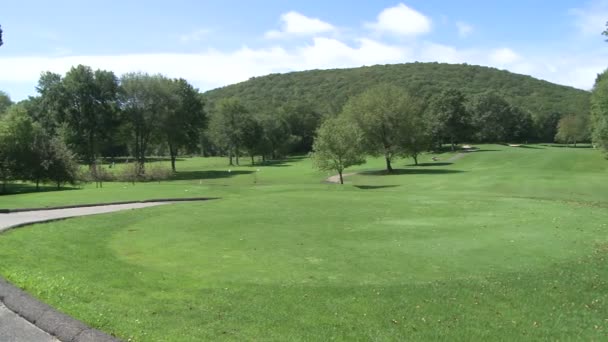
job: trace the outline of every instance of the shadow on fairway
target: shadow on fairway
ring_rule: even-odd
[[[450,162],[434,162],[432,163],[419,163],[418,165],[412,164],[407,165],[405,166],[414,167],[435,167],[448,166],[454,164]]]
[[[486,149],[480,149],[471,151],[467,152],[464,153],[472,153],[489,152],[502,152],[502,150]]]
[[[414,175],[418,174],[423,175],[438,175],[453,174],[462,173],[466,171],[457,170],[435,169],[394,169],[392,173],[389,173],[385,170],[373,171],[369,171],[363,172],[360,174],[371,176],[381,176],[402,175]]]
[[[517,146],[520,148],[529,149],[547,149],[544,147],[534,146],[526,145]]]
[[[356,185],[355,187],[362,190],[373,190],[391,188],[395,188],[400,186],[398,185],[381,185],[377,186],[361,185]]]
[[[36,193],[47,192],[62,191],[79,190],[79,188],[70,186],[62,187],[58,189],[55,185],[40,185],[40,187],[37,191],[35,184],[7,184],[5,193],[0,191],[0,196],[5,195],[23,194],[30,193]]]
[[[551,145],[544,145],[544,146],[560,148],[564,148],[581,149],[590,149],[594,147],[591,145],[577,145],[577,146],[558,144],[553,144]]]
[[[245,175],[254,173],[254,171],[244,170],[232,170],[229,172],[226,170],[218,171],[220,170],[211,170],[209,171],[195,171],[177,172],[172,178],[172,180],[195,180],[202,179],[200,180],[208,179],[212,179],[229,178],[241,175]]]

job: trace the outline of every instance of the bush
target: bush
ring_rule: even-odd
[[[165,166],[158,163],[154,163],[147,168],[144,175],[146,181],[159,181],[166,180],[171,178],[173,174],[172,170],[168,167]]]

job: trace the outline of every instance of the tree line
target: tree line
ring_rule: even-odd
[[[79,163],[87,165],[92,175],[98,175],[102,157],[111,159],[120,156],[131,156],[137,166],[137,173],[142,176],[145,172],[146,156],[154,149],[170,157],[173,170],[175,171],[175,161],[180,152],[188,152],[196,149],[206,122],[203,98],[197,89],[183,79],[171,79],[161,75],[151,75],[143,73],[128,73],[119,78],[112,72],[80,65],[72,68],[64,75],[48,72],[42,74],[37,85],[38,96],[14,104],[5,93],[0,93],[0,175],[4,187],[10,180],[24,180],[36,182],[37,187],[40,182],[53,182],[59,185],[75,182]]]
[[[365,148],[360,153],[385,157],[388,172],[392,171],[392,159],[400,157],[412,157],[416,163],[420,153],[447,145],[454,150],[459,142],[525,142],[537,136],[538,126],[531,111],[518,105],[507,96],[497,91],[489,91],[472,95],[453,88],[447,88],[431,96],[421,95],[399,85],[388,83],[370,87],[366,90],[349,98],[339,111],[322,111],[313,103],[285,102],[275,106],[257,106],[238,97],[213,98],[201,93],[185,80],[141,73],[129,73],[118,77],[112,72],[78,65],[64,75],[48,72],[42,74],[36,87],[38,95],[14,104],[5,93],[0,92],[0,175],[3,185],[12,180],[27,180],[35,183],[52,182],[58,185],[75,182],[79,163],[87,165],[93,177],[104,173],[99,169],[103,160],[112,161],[118,157],[129,156],[135,162],[137,175],[146,175],[146,158],[151,155],[169,155],[174,173],[176,158],[181,154],[221,155],[227,157],[229,165],[240,164],[243,156],[249,157],[252,164],[292,154],[303,154],[314,150],[319,157],[321,146],[336,145],[341,136],[361,137],[349,142],[349,151],[360,145]],[[576,143],[589,138],[589,120],[585,113],[550,116],[555,139]],[[323,140],[324,132],[335,135],[331,143]],[[338,126],[350,129],[349,133],[342,132]],[[315,160],[321,165],[321,158]]]

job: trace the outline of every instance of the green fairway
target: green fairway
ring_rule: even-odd
[[[221,197],[216,201],[185,203],[67,220],[14,230],[0,235],[0,274],[45,302],[97,328],[126,340],[140,341],[263,340],[282,341],[341,340],[345,341],[446,340],[606,340],[608,336],[608,164],[599,151],[588,148],[564,148],[547,146],[511,147],[485,144],[480,151],[459,155],[451,153],[421,157],[422,166],[411,166],[411,160],[397,160],[395,175],[385,175],[380,158],[346,171],[360,173],[346,178],[345,186],[324,183],[329,174],[314,170],[309,159],[302,157],[267,166],[228,167],[224,158],[190,158],[178,162],[178,174],[173,181],[141,184],[105,183],[101,190],[89,185],[81,189],[0,196],[0,208],[31,207],[172,197]]]

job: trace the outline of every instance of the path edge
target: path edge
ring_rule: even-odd
[[[17,287],[0,275],[0,302],[10,310],[38,328],[63,342],[122,342],[119,339],[101,331],[90,327],[83,322],[61,312],[37,299],[23,290]],[[0,214],[14,213],[31,211],[54,210],[102,206],[141,203],[186,202],[203,201],[219,199],[214,197],[201,197],[197,198],[157,199],[91,204],[72,205],[41,208],[0,209]],[[25,223],[12,226],[6,231],[34,224],[63,220],[65,218],[57,218],[44,221]]]
[[[101,206],[145,203],[170,202],[186,202],[203,201],[220,199],[217,197],[194,197],[190,198],[166,198],[143,200],[122,201],[114,202],[95,203],[83,204],[68,205],[60,206],[42,207],[34,208],[22,208],[6,209],[0,208],[0,214],[5,214],[23,212],[27,212],[49,210],[71,209],[78,208],[83,208]]]
[[[84,323],[56,310],[52,307],[38,300],[26,292],[13,285],[0,276],[0,301],[10,310],[31,323],[38,328],[63,342],[120,342],[121,340],[96,329],[91,328]]]

